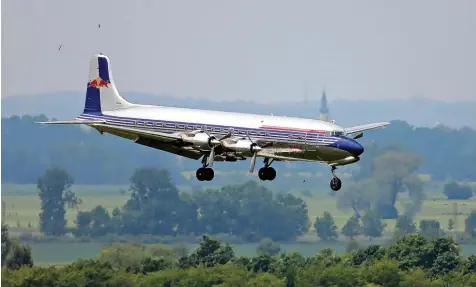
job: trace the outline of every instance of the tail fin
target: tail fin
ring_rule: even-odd
[[[89,77],[87,86],[86,99],[83,113],[88,114],[100,114],[104,111],[110,111],[130,107],[134,105],[128,102],[120,96],[113,80],[111,69],[110,60],[107,56],[100,54],[93,54],[90,61],[89,70]]]

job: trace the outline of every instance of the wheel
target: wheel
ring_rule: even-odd
[[[214,177],[214,170],[211,168],[205,168],[205,176],[206,174],[205,179],[207,181],[211,181]]]
[[[264,181],[268,179],[267,178],[266,168],[260,168],[258,172],[258,177],[259,175],[260,180]]]
[[[199,181],[203,181],[205,178],[206,173],[205,168],[200,168],[198,169],[197,169],[196,173],[196,177]]]
[[[276,172],[274,168],[270,167],[268,167],[266,172],[266,176],[268,180],[272,181],[273,180],[276,178]]]
[[[330,182],[330,186],[333,191],[337,191],[341,189],[342,184],[340,179],[336,177],[333,177],[331,181]]]

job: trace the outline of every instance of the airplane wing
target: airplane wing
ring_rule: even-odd
[[[58,121],[40,122],[36,122],[34,123],[41,124],[61,124],[65,125],[70,124],[95,124],[106,123],[106,121],[104,120],[71,120],[69,121]]]
[[[132,140],[136,143],[150,147],[196,160],[202,157],[202,154],[198,151],[181,146],[182,138],[180,134],[176,133],[165,133],[121,126],[113,126],[106,124],[106,120],[72,120],[70,121],[62,121],[40,122],[36,122],[39,124],[56,124],[60,125],[79,124],[84,124],[93,127],[101,133],[107,133],[119,136]]]
[[[373,129],[384,127],[390,124],[389,122],[381,122],[377,123],[374,123],[356,126],[350,127],[345,129],[346,134],[352,134],[361,132]]]
[[[160,132],[128,127],[104,125],[105,124],[93,124],[92,127],[100,131],[127,138],[134,141],[135,143],[150,147],[178,155],[197,160],[203,156],[203,154],[196,150],[183,146],[180,133],[164,133]]]

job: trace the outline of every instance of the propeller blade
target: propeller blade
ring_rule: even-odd
[[[219,141],[221,141],[225,139],[229,138],[233,135],[232,134],[230,130],[226,135],[219,139]]]
[[[252,157],[249,169],[249,173],[252,174],[253,174],[256,161],[257,152],[256,154],[256,151],[253,155],[253,157]]]
[[[210,153],[208,160],[208,165],[210,168],[213,167],[214,162],[214,158],[215,154],[214,149],[216,147],[212,147]]]

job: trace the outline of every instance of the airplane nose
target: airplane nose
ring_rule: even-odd
[[[355,156],[357,156],[361,155],[364,151],[364,149],[362,145],[356,141],[352,139],[348,138],[340,138],[334,145],[338,148],[347,151]]]

